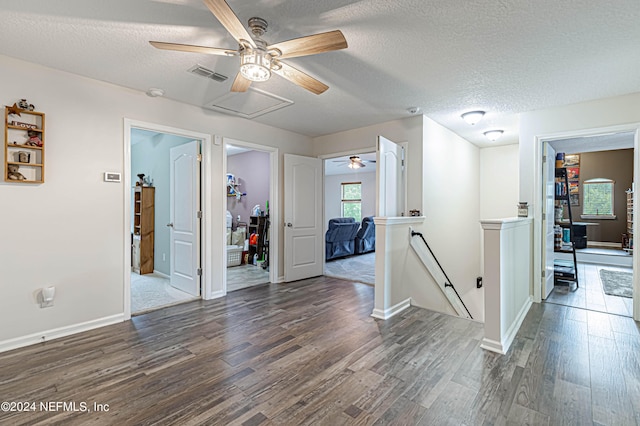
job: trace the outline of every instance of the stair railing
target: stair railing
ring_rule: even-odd
[[[422,233],[415,231],[411,228],[411,237],[419,236],[428,250],[435,263],[444,277],[444,284],[440,283],[436,275],[437,275],[430,267],[429,263],[422,257],[420,252],[412,245],[414,249],[431,275],[432,275],[438,284],[442,291],[458,314],[459,315],[473,320],[473,318],[467,307],[449,278],[424,237]],[[447,290],[448,289],[453,290],[453,295]]]

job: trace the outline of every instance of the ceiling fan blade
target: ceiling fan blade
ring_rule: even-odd
[[[346,40],[340,30],[327,32],[285,41],[268,46],[268,50],[276,49],[283,53],[277,58],[290,58],[316,54],[330,51],[343,49],[348,47]]]
[[[272,71],[284,78],[305,89],[310,91],[315,94],[320,94],[327,90],[330,87],[325,84],[303,72],[298,70],[293,67],[282,62],[277,62],[281,65],[281,69],[272,69]]]
[[[234,38],[241,44],[241,39],[247,42],[254,48],[256,47],[255,43],[251,36],[230,7],[225,0],[203,0],[206,6]]]
[[[167,50],[188,52],[218,55],[230,56],[236,53],[236,51],[227,49],[207,47],[203,46],[189,45],[184,44],[170,43],[154,41],[148,42],[153,46],[159,49]]]
[[[231,88],[231,92],[246,92],[250,86],[252,82],[244,77],[240,72],[238,72],[235,78]]]

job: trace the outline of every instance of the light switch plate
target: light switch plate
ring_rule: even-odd
[[[104,175],[104,181],[107,182],[121,182],[121,173],[115,172],[105,172]]]

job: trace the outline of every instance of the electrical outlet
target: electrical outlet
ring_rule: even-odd
[[[483,283],[482,282],[482,277],[478,277],[477,276],[476,281],[477,288],[482,288]]]

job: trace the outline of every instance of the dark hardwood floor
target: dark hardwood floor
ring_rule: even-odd
[[[479,349],[482,324],[412,307],[388,322],[371,319],[374,287],[323,277],[288,284],[258,286],[234,292],[222,300],[190,302],[135,317],[132,321],[0,354],[0,399],[17,403],[36,402],[21,412],[0,412],[0,424],[131,425],[157,424],[330,425],[402,424],[447,425],[501,424],[640,425],[640,326],[629,318],[550,304],[534,304],[507,355],[502,356]],[[102,412],[93,404],[102,404]]]

